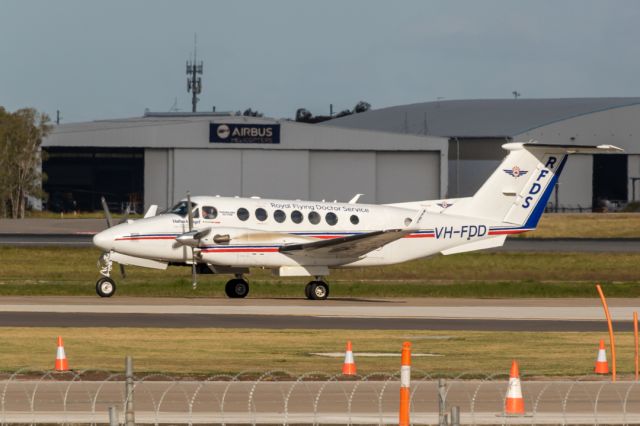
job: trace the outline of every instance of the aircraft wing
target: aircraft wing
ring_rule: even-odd
[[[389,230],[383,230],[337,238],[328,240],[323,240],[307,243],[286,245],[281,247],[279,251],[286,254],[302,254],[317,257],[335,257],[356,258],[379,248],[389,243],[399,239],[415,231],[415,229],[391,229]]]

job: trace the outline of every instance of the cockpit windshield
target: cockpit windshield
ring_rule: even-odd
[[[175,214],[180,216],[183,217],[187,216],[187,211],[188,213],[187,206],[187,202],[185,201],[181,201],[174,206],[170,209],[163,213],[168,214]],[[196,208],[197,204],[192,202],[191,205],[192,209],[197,211]]]

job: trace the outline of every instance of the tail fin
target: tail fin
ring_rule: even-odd
[[[589,146],[569,145],[551,145],[532,143],[508,143],[502,146],[509,152],[498,168],[482,186],[474,196],[452,206],[447,210],[447,214],[480,217],[490,220],[512,224],[527,230],[535,229],[556,183],[566,163],[568,154],[579,153],[585,154],[618,153],[624,150],[610,145]]]

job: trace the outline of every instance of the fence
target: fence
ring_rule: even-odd
[[[37,374],[24,370],[0,376],[0,424],[108,424],[110,406],[113,424],[218,424],[398,424],[399,373],[375,373],[348,379],[339,374],[329,375],[317,371],[295,376],[284,371],[255,372],[249,371],[234,375],[218,375],[199,380],[179,379],[157,374],[134,377],[130,384],[132,399],[127,398],[126,375],[95,371],[71,372],[66,373],[44,372]],[[522,386],[527,414],[515,417],[505,416],[503,411],[508,379],[503,373],[482,378],[461,376],[440,381],[427,373],[413,370],[410,398],[412,424],[445,424],[444,415],[459,406],[461,424],[640,424],[640,387],[637,382],[625,381],[612,382],[599,380],[593,376],[572,380],[523,380]]]

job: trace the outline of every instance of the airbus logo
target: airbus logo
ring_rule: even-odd
[[[218,126],[217,131],[217,135],[220,139],[224,139],[228,138],[230,134],[230,130],[229,126],[225,124],[222,124]]]
[[[525,170],[521,170],[518,166],[513,166],[512,169],[503,169],[504,172],[511,176],[515,178],[517,178],[524,175],[528,173],[529,172]]]

